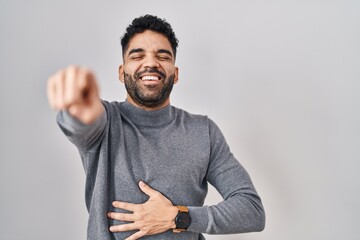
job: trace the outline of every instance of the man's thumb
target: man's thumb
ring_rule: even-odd
[[[140,180],[139,185],[140,189],[147,195],[150,197],[153,196],[158,193],[157,191],[153,189],[148,185],[145,182],[141,181]]]

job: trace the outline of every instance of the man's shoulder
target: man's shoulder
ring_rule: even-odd
[[[214,120],[210,117],[208,115],[198,114],[191,113],[187,111],[177,107],[172,107],[175,108],[178,114],[177,113],[177,118],[181,118],[185,120],[183,121],[190,122],[200,124],[200,125],[205,126],[213,131],[217,131],[221,132],[220,128],[218,126]]]
[[[176,113],[177,119],[179,119],[188,122],[199,123],[208,125],[210,120],[207,115],[192,113],[188,111],[178,107],[172,106],[172,107]]]
[[[121,111],[121,105],[125,103],[124,102],[114,101],[101,100],[103,105],[104,105],[106,111],[109,116],[110,114],[110,116],[114,114],[122,112]]]

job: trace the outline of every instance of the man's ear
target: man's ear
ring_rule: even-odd
[[[124,66],[121,64],[119,67],[118,71],[119,73],[119,79],[123,84],[124,82]]]
[[[179,76],[177,75],[179,75],[179,71],[178,67],[175,66],[175,71],[174,75],[175,75],[174,79],[174,83],[175,85],[178,81]]]

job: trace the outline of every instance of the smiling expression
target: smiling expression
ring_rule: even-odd
[[[124,64],[119,67],[119,75],[120,81],[124,83],[128,93],[127,99],[131,103],[138,107],[149,110],[156,110],[168,105],[170,102],[169,96],[173,86],[178,80],[178,69],[175,65],[175,58],[170,43],[164,35],[153,31],[147,30],[137,34],[130,40],[128,47],[125,51],[124,56]]]

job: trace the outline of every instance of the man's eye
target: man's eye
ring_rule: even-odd
[[[136,55],[134,56],[130,56],[130,59],[134,60],[138,60],[142,59],[142,56]]]
[[[165,56],[162,55],[157,57],[161,60],[170,60],[170,57],[165,55]]]

